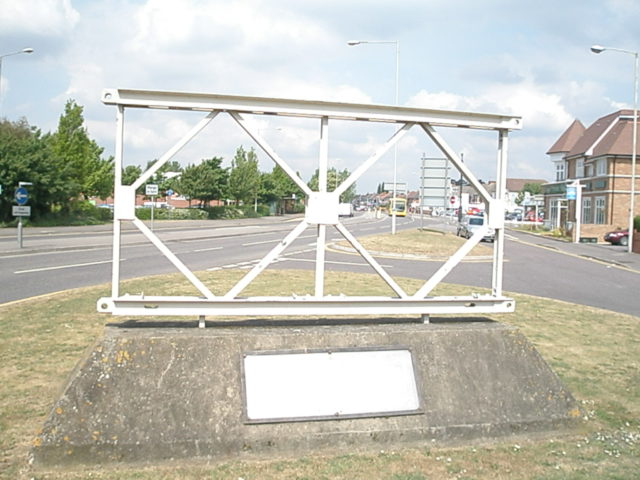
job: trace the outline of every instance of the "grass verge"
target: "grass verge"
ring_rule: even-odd
[[[447,233],[435,230],[423,229],[410,229],[399,231],[395,234],[388,233],[361,237],[357,240],[370,252],[381,252],[399,254],[410,252],[415,255],[438,258],[451,256],[465,243],[466,239]],[[486,245],[480,244],[471,249],[470,256],[492,256],[492,248]],[[345,240],[337,243],[345,247],[350,246]]]
[[[468,479],[637,479],[640,463],[640,318],[541,298],[516,295],[517,314],[491,316],[495,320],[518,326],[557,373],[583,407],[585,415],[578,430],[556,438],[507,440],[501,443],[453,448],[436,448],[432,445],[389,451],[304,457],[300,458],[226,462],[214,464],[190,462],[151,466],[129,466],[118,470],[93,467],[70,471],[37,471],[28,466],[28,452],[34,437],[83,352],[101,335],[107,317],[95,313],[95,299],[110,294],[107,285],[64,292],[19,303],[0,305],[0,383],[0,479],[23,478],[49,480],[94,478],[105,479],[364,479],[420,480],[433,478]],[[262,294],[289,294],[288,285],[295,284],[298,291],[313,290],[313,271],[265,271],[250,288]],[[370,275],[340,273],[334,275],[327,273],[327,293],[376,294],[381,287]],[[128,281],[125,289],[131,292],[169,289],[172,294],[179,294],[188,287],[177,275]],[[224,270],[200,274],[200,278],[215,291],[222,292],[245,272]],[[449,295],[464,293],[455,286],[442,284],[436,294]],[[400,285],[409,292],[418,288],[420,281],[399,278]]]

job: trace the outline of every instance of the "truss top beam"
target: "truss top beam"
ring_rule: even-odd
[[[517,116],[439,110],[410,107],[306,100],[196,93],[126,89],[104,89],[102,95],[103,104],[135,108],[151,108],[202,111],[222,110],[256,114],[273,114],[285,116],[298,116],[315,118],[324,117],[336,119],[370,121],[393,123],[426,123],[437,126],[471,128],[490,130],[516,130],[522,128],[522,118]]]

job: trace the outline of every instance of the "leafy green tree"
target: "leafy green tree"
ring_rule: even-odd
[[[131,185],[139,178],[142,173],[140,166],[136,165],[128,165],[123,169],[122,178],[122,185]]]
[[[193,200],[199,200],[201,205],[215,199],[222,199],[225,195],[228,178],[228,170],[221,167],[222,158],[216,157],[203,160],[200,164],[194,165],[190,165],[185,168],[177,181],[176,190],[189,199],[189,204]]]
[[[176,173],[180,174],[183,170],[183,167],[176,161],[168,161],[155,172],[155,173],[145,184],[157,184],[159,191],[162,196],[168,189],[176,190],[179,182],[179,175],[175,175]],[[152,167],[156,162],[157,160],[148,161],[145,171]],[[144,188],[142,190],[144,193]]]
[[[64,112],[60,117],[58,127],[51,137],[51,150],[53,154],[53,159],[65,183],[69,201],[83,197],[96,196],[104,199],[113,192],[113,158],[102,159],[103,148],[99,147],[96,142],[90,139],[84,126],[83,107],[76,104],[74,100],[67,100]]]
[[[332,167],[327,172],[327,191],[333,191],[345,180],[349,177],[350,172],[346,169],[339,171]],[[349,203],[352,201],[356,194],[356,185],[354,182],[340,197],[340,202]],[[319,183],[319,170],[316,169],[308,184],[312,190],[317,191]]]
[[[42,135],[40,130],[35,127],[29,125],[26,119],[22,119],[16,122],[0,121],[0,183],[2,190],[0,197],[0,220],[5,222],[13,220],[11,206],[14,202],[14,191],[20,181],[34,184],[27,187],[29,194],[28,204],[31,208],[31,218],[37,218],[50,212],[54,206],[66,200],[65,184],[60,176],[55,164],[51,162],[50,135]]]
[[[269,202],[278,201],[284,198],[290,198],[295,195],[296,198],[303,199],[303,193],[296,183],[291,179],[279,165],[275,164],[271,172],[261,173],[260,199],[264,202]]]
[[[537,183],[529,183],[524,184],[522,189],[516,198],[516,204],[520,205],[525,198],[527,191],[531,195],[538,195],[542,193],[542,188],[541,184]]]
[[[256,199],[258,195],[260,186],[260,173],[258,169],[258,161],[256,153],[253,149],[247,152],[240,146],[236,151],[235,157],[232,161],[231,171],[229,175],[229,184],[228,195],[238,203],[243,202],[247,203]]]

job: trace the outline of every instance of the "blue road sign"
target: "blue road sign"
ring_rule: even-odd
[[[27,203],[28,199],[28,194],[27,190],[23,187],[18,187],[15,191],[14,196],[15,200],[18,205],[24,205]]]
[[[166,196],[172,196],[174,192],[172,191],[174,190],[168,189],[166,192]]]

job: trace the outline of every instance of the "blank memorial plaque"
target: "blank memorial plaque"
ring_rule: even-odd
[[[419,412],[420,404],[411,352],[407,349],[391,350],[338,351],[307,353],[267,353],[249,354],[244,357],[246,411],[248,420],[259,422],[349,417],[410,414]]]

